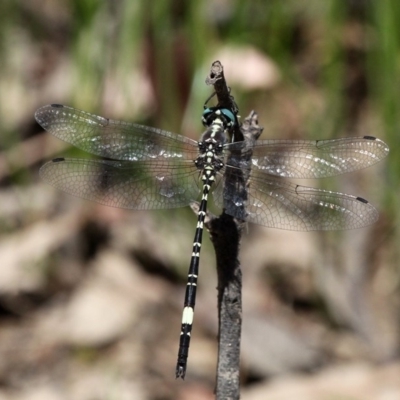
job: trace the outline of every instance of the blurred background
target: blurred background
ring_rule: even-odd
[[[303,233],[275,230],[249,224],[241,245],[244,298],[241,377],[243,400],[400,399],[399,196],[400,154],[400,3],[396,0],[375,1],[363,0],[271,0],[137,1],[63,0],[1,0],[0,9],[0,400],[82,400],[213,399],[217,353],[217,293],[214,255],[207,233],[202,253],[197,305],[186,381],[174,378],[184,292],[196,217],[189,208],[165,211],[129,211],[105,207],[66,195],[40,181],[37,170],[46,160],[75,151],[40,128],[32,117],[37,107],[58,102],[111,118],[135,122],[169,130],[197,139],[202,132],[201,117],[204,102],[213,90],[204,83],[212,62],[220,59],[243,118],[256,109],[264,132],[261,138],[318,139],[373,135],[389,143],[389,158],[366,170],[330,179],[305,183],[368,198],[380,211],[380,220],[372,226],[352,231]]]

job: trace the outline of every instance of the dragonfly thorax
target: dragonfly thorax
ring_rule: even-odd
[[[203,135],[198,143],[199,151],[200,153],[211,150],[221,154],[223,146],[227,141],[227,137],[225,131],[222,129],[214,130],[208,129]]]
[[[200,170],[210,170],[219,171],[224,165],[221,159],[223,145],[226,141],[226,136],[223,128],[219,125],[219,129],[215,129],[215,124],[203,134],[202,139],[198,144],[199,148],[199,154],[195,161],[194,160],[196,167]]]

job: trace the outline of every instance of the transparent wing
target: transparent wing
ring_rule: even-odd
[[[45,106],[37,110],[35,114],[36,120],[43,128],[57,137],[87,152],[103,157],[119,160],[139,161],[157,158],[194,159],[198,152],[197,142],[188,138],[162,130],[141,125],[108,119],[66,106],[53,104]]]
[[[310,141],[302,140],[268,140],[258,141],[253,149],[252,168],[276,176],[291,178],[322,178],[346,173],[367,167],[378,162],[388,154],[389,148],[382,140],[369,136],[328,140]],[[234,150],[240,149],[243,143],[226,144],[225,148]]]
[[[137,162],[98,160],[72,159],[58,158],[42,166],[39,173],[43,179],[54,186],[72,195],[110,206],[124,208],[141,210],[174,208],[186,206],[193,200],[198,198],[200,190],[199,186],[198,171],[192,162],[188,162],[173,160],[161,160],[157,162]]]
[[[269,227],[298,231],[325,230],[338,230],[360,228],[374,223],[378,217],[378,212],[372,205],[362,198],[340,193],[302,186],[289,182],[284,179],[271,176],[253,170],[247,191],[247,200],[239,197],[235,191],[227,191],[224,201],[223,185],[219,185],[215,188],[214,197],[216,204],[225,208],[226,213],[240,219]],[[243,215],[243,204],[245,200],[247,214]],[[228,167],[233,175],[241,172]]]

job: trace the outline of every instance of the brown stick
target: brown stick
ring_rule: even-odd
[[[238,257],[241,235],[245,221],[237,220],[223,211],[219,217],[210,218],[206,223],[216,253],[218,284],[218,319],[219,323],[218,344],[218,361],[216,379],[216,399],[240,399],[240,347],[242,316],[242,276]],[[244,140],[245,144],[238,154],[230,152],[227,163],[235,166],[235,159],[244,162],[250,162],[253,147],[256,140],[263,130],[258,125],[256,112],[252,112],[245,120],[241,128],[237,127],[233,137],[237,140]],[[216,61],[212,65],[209,75],[206,80],[206,84],[213,84],[218,101],[217,106],[227,108],[236,114],[238,109],[230,93],[223,74],[223,68],[220,62]],[[245,169],[240,177],[231,175],[227,169],[224,178],[224,199],[227,189],[234,187],[238,196],[243,199],[243,215],[245,215],[246,186],[250,171]]]

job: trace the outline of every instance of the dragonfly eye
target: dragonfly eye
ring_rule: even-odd
[[[227,126],[234,126],[236,122],[236,119],[234,114],[228,109],[221,109],[221,110],[223,114],[226,118],[227,122]]]
[[[203,112],[202,119],[203,125],[208,126],[210,126],[214,118],[211,118],[214,113],[214,110],[210,108],[206,108]]]

